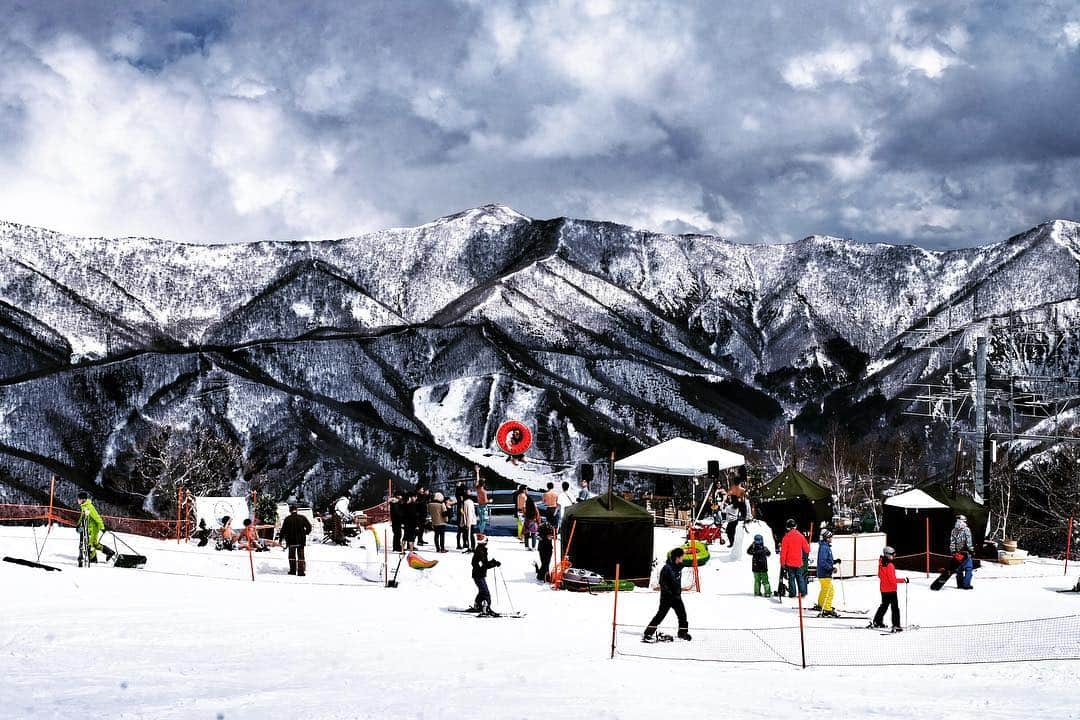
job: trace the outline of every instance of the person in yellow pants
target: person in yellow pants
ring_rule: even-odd
[[[99,549],[105,554],[107,559],[114,555],[113,551],[99,542],[99,537],[104,530],[103,520],[92,503],[89,496],[86,492],[81,491],[76,494],[81,513],[80,525],[88,535],[88,559],[92,564],[97,562],[96,554]]]
[[[834,594],[833,582],[832,578],[835,567],[841,560],[834,559],[831,546],[832,533],[828,530],[822,530],[820,538],[817,559],[817,575],[820,586],[818,605],[820,609],[820,617],[839,617],[832,605]]]

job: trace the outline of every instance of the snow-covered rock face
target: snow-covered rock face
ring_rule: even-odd
[[[54,472],[77,484],[104,483],[123,472],[149,427],[180,424],[210,428],[242,444],[247,478],[274,477],[282,492],[298,486],[316,496],[358,486],[437,481],[469,473],[474,462],[510,479],[522,474],[489,458],[494,428],[513,413],[536,428],[538,458],[559,469],[679,434],[738,446],[760,442],[782,418],[840,397],[839,408],[880,392],[887,401],[926,370],[926,355],[898,341],[921,317],[949,306],[962,326],[987,317],[1046,307],[1076,308],[1080,225],[1057,220],[995,245],[947,253],[814,236],[786,246],[739,245],[715,237],[658,235],[606,223],[562,219],[537,222],[503,206],[486,206],[419,226],[321,242],[188,245],[143,238],[83,239],[0,221],[0,462],[27,498]]]

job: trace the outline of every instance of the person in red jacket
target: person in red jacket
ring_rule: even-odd
[[[907,578],[897,578],[895,567],[893,563],[895,552],[892,547],[886,546],[883,550],[879,563],[878,575],[882,601],[869,628],[885,628],[883,621],[886,609],[891,608],[892,633],[902,631],[897,589],[898,584],[910,582]]]
[[[807,593],[807,581],[804,572],[804,563],[810,552],[810,546],[805,536],[797,530],[795,519],[789,519],[786,524],[788,531],[781,540],[780,559],[781,565],[786,574],[789,597],[795,598],[797,590],[800,597],[805,597]]]

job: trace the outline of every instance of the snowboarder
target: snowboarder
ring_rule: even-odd
[[[307,535],[311,533],[312,527],[309,520],[298,512],[298,505],[294,503],[289,503],[289,515],[283,520],[279,535],[279,541],[288,548],[289,574],[303,577],[306,573],[305,548]]]
[[[684,552],[681,547],[672,550],[667,561],[659,574],[660,600],[658,611],[645,629],[643,638],[644,642],[653,642],[657,633],[657,629],[670,610],[674,609],[678,620],[678,637],[689,642],[691,637],[688,631],[688,623],[686,611],[681,596],[681,575]]]
[[[772,594],[768,574],[768,563],[767,558],[771,555],[771,551],[764,544],[762,535],[756,534],[753,543],[747,550],[747,554],[752,555],[752,569],[754,580],[754,595],[768,597]]]
[[[895,567],[893,563],[895,551],[891,546],[886,546],[879,561],[879,588],[881,593],[882,601],[869,627],[874,628],[884,628],[884,615],[887,609],[891,609],[891,623],[893,632],[902,632],[897,588],[898,584],[910,582],[907,578],[897,578]]]
[[[491,597],[487,584],[486,579],[488,569],[500,567],[501,561],[488,558],[487,535],[480,534],[476,536],[476,548],[471,559],[472,577],[478,591],[473,607],[469,609],[483,616],[498,616],[490,607]]]
[[[810,552],[810,546],[805,536],[797,530],[795,519],[789,519],[786,523],[787,532],[781,542],[780,559],[786,575],[789,594],[789,597],[794,598],[797,592],[800,597],[805,597],[807,593],[807,583],[804,571],[804,563]]]
[[[80,508],[79,531],[84,533],[87,550],[87,560],[91,563],[97,563],[96,553],[100,549],[105,555],[107,561],[114,554],[112,550],[99,543],[99,537],[104,530],[103,520],[90,500],[89,494],[84,491],[78,491],[77,498]]]
[[[971,532],[966,523],[966,516],[958,515],[950,535],[950,551],[957,561],[956,574],[957,588],[962,589],[973,589],[971,584],[973,569],[973,541]]]
[[[553,554],[554,528],[550,525],[544,522],[540,527],[539,533],[540,537],[539,547],[540,563],[537,567],[536,574],[537,580],[541,582],[546,582],[550,569],[550,564]]]
[[[816,566],[818,579],[820,583],[820,589],[817,603],[820,608],[820,617],[839,618],[838,614],[833,608],[834,587],[832,578],[835,566],[842,561],[834,558],[831,546],[832,531],[823,530],[820,537]]]

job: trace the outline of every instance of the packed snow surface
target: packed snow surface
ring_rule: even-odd
[[[74,531],[54,527],[40,559],[63,569],[54,573],[0,562],[0,704],[5,718],[412,718],[613,718],[708,717],[769,718],[796,713],[803,717],[895,718],[956,717],[1004,718],[1077,717],[1076,661],[996,665],[801,669],[777,663],[733,664],[610,656],[612,595],[554,591],[533,581],[533,554],[512,538],[492,537],[490,555],[502,561],[503,585],[494,572],[489,577],[497,609],[527,611],[527,618],[483,620],[443,610],[473,600],[467,554],[423,552],[440,563],[422,572],[402,565],[396,590],[362,579],[374,548],[308,546],[309,574],[304,578],[288,576],[282,550],[254,554],[256,581],[251,582],[249,554],[125,536],[150,561],[144,570],[76,566]],[[1052,592],[1075,583],[1056,562],[1037,561],[1017,568],[991,565],[976,573],[976,591],[931,593],[923,573],[910,573],[910,622],[928,625],[1056,616],[1080,613],[1080,596]],[[701,569],[702,593],[684,593],[691,628],[778,627],[797,623],[791,605],[752,596],[748,561],[710,563]],[[0,554],[35,559],[45,529],[0,527]],[[655,610],[657,593],[641,589],[619,594],[619,623],[645,624]],[[878,598],[876,578],[845,579],[842,595],[849,607],[873,608]],[[708,645],[695,641],[664,647],[688,658],[708,656]],[[682,542],[675,530],[656,530],[657,556]],[[844,634],[869,647],[897,640],[868,631]],[[632,650],[656,647],[629,641]],[[674,633],[673,616],[661,628]]]

